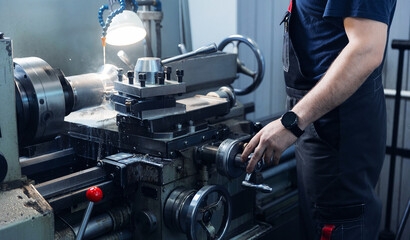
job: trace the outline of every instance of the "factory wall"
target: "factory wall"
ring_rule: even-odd
[[[271,1],[267,0],[259,1],[255,5],[255,1],[243,0],[238,0],[238,33],[250,37],[256,41],[264,56],[265,62],[265,75],[262,83],[254,93],[238,98],[243,102],[255,102],[255,112],[248,115],[248,119],[258,120],[284,112],[286,96],[281,56],[282,56],[282,41],[283,25],[280,25],[283,15],[289,4],[287,0],[277,1]],[[245,57],[244,64],[251,67],[256,70],[255,62],[252,57],[252,53],[244,45],[240,49],[240,58]],[[249,85],[250,81],[248,77],[242,77],[235,86],[242,88]],[[253,61],[248,61],[250,57]]]
[[[238,98],[244,102],[254,102],[256,107],[255,113],[249,114],[248,118],[253,119],[259,119],[284,110],[285,95],[281,62],[282,38],[283,28],[279,24],[289,3],[289,0],[282,0],[278,1],[264,0],[257,1],[247,0],[238,0],[238,33],[247,35],[256,40],[265,56],[266,68],[265,79],[261,86],[251,95]],[[385,88],[395,89],[396,85],[398,58],[398,51],[391,49],[391,43],[392,39],[410,39],[410,1],[406,0],[397,0],[397,6],[395,15],[391,29],[383,75]],[[395,232],[399,224],[410,196],[410,159],[405,159],[398,157],[396,163],[393,201],[391,225],[393,231]],[[401,104],[398,146],[410,149],[410,101],[402,100]],[[381,229],[384,229],[389,166],[391,157],[387,155],[376,190],[384,204],[383,216],[382,220]],[[388,97],[387,101],[388,131],[387,144],[391,146],[394,99]],[[410,62],[408,51],[405,55],[403,79],[403,90],[410,90]],[[402,239],[409,239],[410,235],[410,218],[409,220]],[[246,84],[245,78],[239,83],[234,85],[241,86]]]
[[[218,0],[210,0],[204,1],[192,0],[188,0],[192,39],[192,48],[195,49],[213,42],[219,44],[222,40],[230,35],[237,33],[238,24],[237,23],[237,0],[226,0],[222,1]]]

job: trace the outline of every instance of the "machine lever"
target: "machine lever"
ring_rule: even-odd
[[[82,239],[88,223],[89,218],[91,214],[94,204],[94,203],[98,202],[102,199],[103,195],[103,194],[100,188],[96,187],[92,187],[87,190],[86,195],[87,199],[90,201],[88,206],[86,210],[82,221],[81,226],[77,234],[76,240],[80,240]]]
[[[253,173],[246,173],[246,175],[244,181],[242,181],[242,186],[249,188],[253,188],[254,189],[265,193],[269,193],[272,192],[272,188],[269,186],[265,184],[257,184],[250,182],[250,181],[252,174]],[[261,171],[265,164],[266,163],[262,160],[261,160],[257,162],[254,172],[258,172]],[[248,157],[249,161],[251,159],[253,154],[252,154]],[[239,153],[236,158],[240,158]],[[246,162],[245,167],[248,165],[248,162]]]
[[[123,63],[125,63],[131,70],[135,70],[134,69],[133,65],[130,62],[128,55],[122,50],[118,51],[117,55]]]
[[[248,161],[244,162],[242,162],[241,157],[241,153],[238,153],[235,157],[234,159],[235,163],[234,162],[235,166],[236,166],[240,168],[246,169],[246,168],[248,164],[250,159],[252,158],[253,154],[252,152],[248,157]],[[261,161],[258,161],[255,167],[255,172],[260,172],[264,167],[265,169],[265,164],[264,160],[259,160]]]
[[[179,45],[178,43],[178,48],[181,54],[183,54],[187,53],[186,47],[185,44],[181,43]]]
[[[245,179],[246,180],[242,181],[242,186],[249,188],[253,188],[254,189],[265,193],[269,193],[272,192],[272,188],[269,186],[265,184],[255,184],[250,182],[250,180],[252,173],[246,173]]]
[[[166,59],[165,59],[161,61],[162,65],[165,65],[169,63],[181,60],[194,56],[201,54],[207,54],[215,52],[217,52],[217,47],[215,43],[212,43],[212,44],[198,48],[197,50],[189,52],[176,56]]]

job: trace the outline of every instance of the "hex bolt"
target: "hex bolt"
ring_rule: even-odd
[[[145,87],[146,77],[146,73],[139,73],[139,77],[140,85],[141,87]]]
[[[164,74],[163,72],[159,72],[156,74],[157,78],[157,83],[160,85],[164,85],[165,81],[164,83]]]
[[[124,69],[120,68],[117,70],[117,75],[119,83],[120,82],[122,82],[123,78],[123,70]]]
[[[134,83],[133,79],[134,81],[134,71],[128,71],[127,74],[128,79],[129,83],[129,84],[133,84]]]
[[[184,71],[185,70],[181,70],[177,69],[176,72],[178,82],[181,83],[183,81]]]
[[[169,80],[171,80],[172,67],[170,67],[166,66],[164,71],[166,75],[166,79]]]

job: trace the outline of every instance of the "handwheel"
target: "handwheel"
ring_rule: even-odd
[[[242,153],[243,147],[243,143],[250,141],[250,136],[245,136],[235,139],[227,138],[219,145],[215,160],[218,173],[229,178],[236,178],[244,174],[244,166],[246,169],[246,164],[242,163],[243,162],[237,160],[237,155]]]
[[[232,204],[229,193],[224,187],[217,185],[209,185],[203,187],[198,191],[192,190],[188,190],[182,187],[177,188],[173,190],[167,199],[164,209],[164,221],[167,226],[174,230],[186,233],[188,239],[193,240],[202,239],[201,236],[205,237],[210,240],[217,239],[223,239],[229,227],[231,219]]]
[[[198,224],[205,231],[208,239],[222,239],[229,227],[232,212],[231,200],[228,191],[224,187],[217,185],[209,185],[203,187],[196,193],[191,202],[188,209],[187,222],[188,230],[187,235],[190,240],[197,240],[197,232]],[[214,214],[222,209],[223,213],[222,220],[220,224],[219,229],[215,228],[212,222]],[[212,194],[216,194],[217,197],[215,202],[208,203],[209,197]]]
[[[249,69],[240,61],[239,56],[237,59],[237,71],[248,76],[252,78],[253,80],[252,84],[247,87],[243,89],[234,89],[235,95],[245,95],[255,90],[259,86],[263,79],[265,70],[265,64],[263,56],[260,50],[257,45],[252,39],[245,37],[241,35],[231,35],[220,43],[217,50],[222,51],[229,43],[233,43],[234,47],[234,51],[238,53],[239,49],[239,44],[242,43],[246,44],[253,52],[257,62],[257,70],[256,72]]]

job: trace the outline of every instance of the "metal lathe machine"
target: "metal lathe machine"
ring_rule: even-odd
[[[12,40],[0,34],[0,239],[187,239],[262,239],[280,227],[296,210],[295,164],[292,148],[285,152],[278,167],[259,165],[256,171],[250,175],[245,173],[246,163],[241,162],[240,156],[244,146],[263,125],[245,119],[246,107],[236,100],[236,96],[250,93],[261,83],[264,73],[264,62],[261,52],[251,39],[237,35],[229,37],[217,46],[213,44],[169,59],[139,58],[133,71],[125,72],[115,66],[106,64],[98,72],[66,77],[63,72],[37,57],[13,58]],[[223,52],[224,47],[231,42],[240,42],[250,47],[258,62],[258,70],[253,73],[240,62],[237,54]],[[241,72],[253,78],[252,84],[244,89],[234,89],[230,87]],[[90,187],[97,187],[99,195],[97,200],[88,194]],[[200,89],[217,89],[204,94],[195,94]]]

